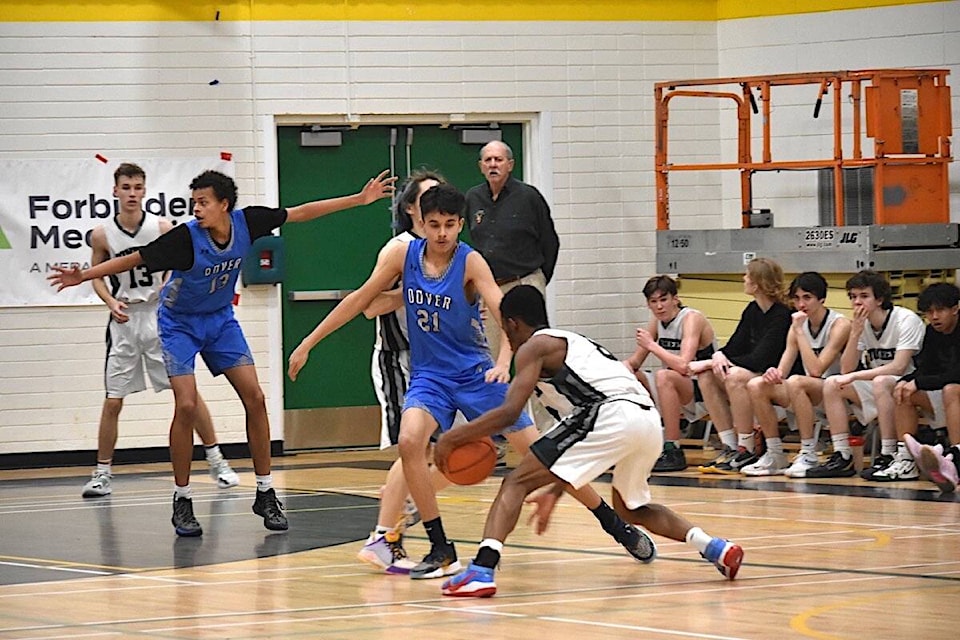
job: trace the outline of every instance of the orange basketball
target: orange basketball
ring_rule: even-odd
[[[480,440],[469,442],[451,451],[447,459],[447,468],[444,473],[445,477],[453,483],[459,485],[471,485],[479,483],[491,475],[496,465],[497,459],[497,452],[496,447],[491,438],[486,437]]]

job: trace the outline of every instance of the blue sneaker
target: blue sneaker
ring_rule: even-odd
[[[441,589],[442,595],[460,597],[492,597],[496,592],[496,585],[494,579],[494,569],[477,565],[471,562],[466,570],[444,582]]]
[[[744,553],[740,546],[725,539],[714,537],[708,545],[704,553],[701,554],[705,559],[713,563],[717,568],[720,573],[730,580],[735,578],[741,565]]]

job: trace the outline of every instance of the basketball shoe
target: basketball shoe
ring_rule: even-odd
[[[806,477],[807,470],[811,469],[817,466],[819,462],[818,455],[814,452],[800,452],[793,460],[788,468],[784,472],[784,476],[792,478],[802,478]]]
[[[633,558],[642,563],[646,564],[651,562],[656,558],[657,550],[655,543],[646,532],[638,527],[626,523],[624,530],[615,534],[614,537],[625,549]]]
[[[716,468],[719,464],[727,464],[737,456],[737,449],[725,446],[724,447],[720,454],[713,460],[697,467],[698,471],[702,473],[719,473]]]
[[[219,462],[210,464],[209,471],[211,478],[217,482],[218,489],[226,489],[239,485],[240,480],[238,475],[230,466],[226,459],[221,459]]]
[[[461,570],[461,565],[458,560],[454,545],[451,541],[447,546],[432,548],[422,561],[410,570],[410,579],[430,579],[453,575]]]
[[[112,475],[103,471],[95,470],[92,474],[92,478],[83,486],[82,497],[86,498],[95,497],[100,497],[108,495],[112,493],[111,483]]]
[[[701,555],[707,560],[713,563],[721,574],[730,580],[735,579],[741,565],[744,553],[740,546],[725,539],[714,537],[708,545],[706,549]]]
[[[184,537],[194,537],[202,535],[202,529],[194,515],[192,503],[192,499],[183,497],[177,498],[175,496],[173,503],[173,514],[171,520],[177,535]]]
[[[955,491],[958,484],[958,468],[954,453],[948,453],[944,455],[943,446],[939,444],[933,446],[921,444],[914,439],[910,434],[906,434],[904,438],[908,449],[914,457],[921,477],[930,481],[937,485],[940,490],[945,493],[951,493]]]
[[[373,531],[365,544],[358,554],[359,559],[390,574],[407,575],[416,565],[408,556],[403,546],[403,535],[396,533],[377,534]]]
[[[742,467],[741,472],[747,476],[762,476],[783,475],[787,468],[786,456],[781,453],[775,453],[768,450],[755,463]]]
[[[447,580],[442,584],[441,593],[446,596],[465,597],[490,597],[496,594],[496,586],[494,578],[494,569],[480,566],[470,562],[466,570]]]
[[[253,512],[263,518],[265,528],[270,530],[281,531],[289,529],[288,521],[282,511],[283,505],[277,497],[274,489],[271,488],[266,491],[256,491],[256,496],[255,501],[252,507]]]

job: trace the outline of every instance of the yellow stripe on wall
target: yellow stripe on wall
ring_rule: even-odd
[[[421,21],[705,21],[926,3],[945,0],[770,0],[763,2],[756,0],[516,0],[508,4],[494,4],[479,0],[382,0],[378,1],[340,0],[292,2],[288,0],[260,0],[209,2],[186,0],[77,1],[72,3],[43,0],[1,0],[0,5],[0,22],[208,21],[290,20]]]

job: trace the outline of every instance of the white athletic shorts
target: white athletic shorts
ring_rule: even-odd
[[[847,402],[848,408],[861,424],[865,426],[874,421],[878,415],[872,384],[872,380],[855,380],[852,385],[860,401],[860,407],[852,402]]]
[[[106,398],[124,398],[129,395],[146,389],[144,369],[156,392],[171,388],[166,371],[157,326],[157,302],[142,302],[129,304],[125,311],[130,320],[120,324],[111,318],[108,324],[106,339],[107,351],[105,367],[105,380]]]
[[[708,415],[708,411],[702,397],[696,377],[692,378],[693,388],[693,400],[681,407],[683,418],[691,423],[699,420]],[[655,377],[655,370],[642,370],[641,372],[645,377],[653,400],[659,410],[660,404]]]
[[[619,492],[627,508],[636,509],[650,502],[651,496],[648,480],[654,465],[661,454],[663,443],[660,415],[647,399],[639,396],[623,396],[600,403],[577,408],[531,445],[531,452],[555,475],[576,488],[581,488],[614,466],[612,486]]]

